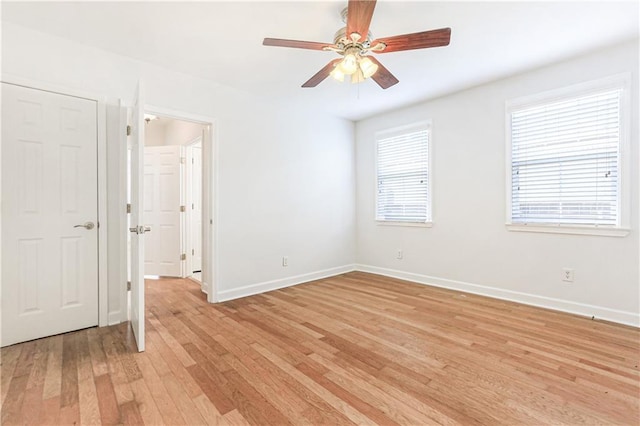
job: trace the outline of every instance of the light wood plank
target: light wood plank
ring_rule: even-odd
[[[119,423],[121,419],[120,412],[115,392],[110,375],[105,374],[95,378],[96,393],[98,398],[98,402],[101,419],[101,423],[105,425],[110,425]]]
[[[139,413],[145,425],[154,425],[163,424],[164,422],[163,418],[144,379],[140,379],[130,384],[134,393],[135,400],[138,405]]]
[[[49,345],[47,369],[43,393],[43,399],[49,399],[60,395],[62,379],[61,375],[62,369],[63,335],[58,335],[47,338]]]
[[[168,393],[162,381],[155,369],[150,353],[157,351],[151,342],[147,342],[147,351],[138,356],[138,363],[143,375],[143,379],[147,386],[157,408],[163,419],[165,424],[184,424],[185,422],[174,402]]]
[[[38,424],[39,415],[43,405],[43,393],[48,357],[48,343],[45,339],[37,341],[36,349],[33,360],[33,365],[31,370],[26,388],[22,409],[22,416],[24,423],[29,425],[34,424]]]
[[[14,345],[0,349],[0,361],[2,368],[2,374],[0,378],[0,407],[3,405],[8,391],[19,356],[24,346],[22,345]]]
[[[231,426],[227,419],[220,413],[209,399],[203,394],[193,399],[194,404],[195,404],[203,418],[204,418],[208,425],[213,426]]]

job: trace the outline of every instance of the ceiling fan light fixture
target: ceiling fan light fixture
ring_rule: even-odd
[[[359,69],[365,79],[370,77],[375,74],[378,69],[378,65],[374,63],[370,58],[366,57],[362,57],[359,62]]]
[[[330,72],[330,76],[334,78],[336,80],[343,83],[345,74],[343,73],[338,65]]]
[[[365,81],[366,78],[360,68],[358,68],[356,72],[350,76],[352,85],[353,84],[356,84]]]
[[[344,56],[344,59],[340,62],[338,66],[342,72],[346,75],[351,75],[357,71],[358,67],[358,61],[354,53],[349,53]]]
[[[315,87],[330,75],[338,81],[344,81],[344,76],[349,75],[352,83],[358,83],[374,76],[373,80],[383,89],[387,89],[400,82],[394,75],[372,56],[367,57],[368,53],[390,53],[394,52],[448,46],[451,38],[451,27],[443,28],[374,39],[370,30],[370,26],[377,0],[348,0],[347,7],[341,11],[342,20],[347,25],[335,32],[333,44],[308,41],[268,38],[263,39],[263,45],[306,49],[313,50],[332,51],[343,57],[331,61],[302,85],[303,88]]]

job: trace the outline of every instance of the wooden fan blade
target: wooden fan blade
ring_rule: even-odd
[[[332,43],[325,43],[305,41],[292,40],[271,38],[265,38],[263,41],[263,45],[268,46],[286,47],[295,48],[307,49],[314,50],[324,50],[325,47],[332,46]]]
[[[378,51],[374,49],[374,53],[386,53],[407,50],[446,46],[450,43],[451,28],[443,28],[441,29],[433,30],[378,39],[373,41],[370,45],[374,46],[382,41],[387,46],[382,50]]]
[[[347,37],[350,38],[350,35],[354,32],[358,33],[361,37],[360,40],[363,41],[367,39],[369,28],[376,4],[376,0],[349,0],[348,4],[347,19]]]
[[[368,55],[367,57],[378,66],[378,69],[371,77],[381,88],[386,89],[398,83],[399,81],[396,77],[383,66],[374,56]]]
[[[329,76],[331,72],[336,65],[338,63],[343,59],[338,57],[330,62],[317,73],[313,76],[306,82],[301,86],[304,88],[315,87]]]

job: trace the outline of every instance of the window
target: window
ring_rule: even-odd
[[[513,102],[507,106],[507,118],[510,138],[509,205],[510,223],[514,225],[596,228],[622,228],[621,156],[624,133],[624,84],[619,79],[613,85],[611,81],[591,83],[588,87],[565,89],[561,94],[557,92],[544,95],[531,102]]]
[[[410,126],[383,131],[376,134],[377,156],[377,177],[376,220],[384,223],[411,224],[427,224],[431,222],[431,204],[429,164],[430,127],[428,123],[418,123]]]

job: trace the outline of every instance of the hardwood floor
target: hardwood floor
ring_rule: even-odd
[[[198,287],[190,280],[147,281],[147,352],[137,354],[127,323],[105,328],[94,328],[2,348],[2,424],[219,424],[223,425],[348,424],[414,425],[435,424],[639,424],[640,333],[638,329],[487,298],[418,285],[363,273],[349,274],[217,305],[208,305]]]

